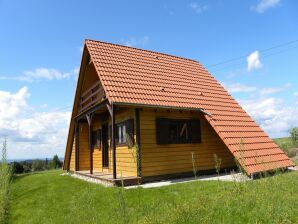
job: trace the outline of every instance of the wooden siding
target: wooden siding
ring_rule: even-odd
[[[129,149],[127,146],[117,146],[116,149],[116,161],[117,177],[121,177],[121,174],[127,176],[137,176],[137,171],[136,154],[135,145],[134,147]],[[133,118],[134,120],[134,126],[135,124],[135,114],[134,109],[121,109],[120,111],[116,111],[116,119],[115,117],[116,124],[129,119]],[[112,157],[112,150],[110,150],[110,155],[109,157],[110,161],[109,163],[112,171],[113,158]],[[135,138],[135,131],[134,132],[134,140]],[[109,122],[110,126],[111,122]]]
[[[71,171],[75,171],[75,146],[76,142],[75,144],[75,138],[73,142],[71,157],[70,159],[70,163],[69,170]]]
[[[101,146],[97,147],[94,147],[93,156],[93,170],[96,171],[102,172],[103,171],[102,166],[102,153]],[[101,121],[97,120],[94,120],[93,126],[93,130],[101,129],[101,125],[102,125]]]
[[[88,131],[88,124],[86,123],[81,123],[79,127],[79,170],[90,170],[90,163],[89,150]]]
[[[203,116],[198,113],[185,111],[181,112],[175,111],[145,109],[140,112],[140,128],[142,155],[141,154],[142,162],[142,176],[152,176],[186,172],[190,172],[193,170],[192,161],[192,151],[194,154],[198,170],[209,170],[215,168],[214,153],[222,160],[221,164],[221,168],[230,167],[235,165],[233,156]],[[155,119],[158,117],[163,117],[177,119],[184,119],[199,118],[201,122],[201,134],[202,142],[195,144],[172,144],[160,145],[156,144],[156,134]]]

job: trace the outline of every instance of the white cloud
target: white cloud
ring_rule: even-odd
[[[251,53],[247,58],[247,70],[250,71],[261,68],[262,66],[261,62],[260,61],[259,51],[255,51]]]
[[[73,72],[76,77],[77,75],[78,77],[79,73],[80,68],[78,67],[74,69]]]
[[[81,46],[77,47],[78,51],[82,53],[84,48],[84,46]]]
[[[261,13],[265,12],[267,9],[276,7],[279,4],[280,0],[260,0],[260,1],[257,5],[252,7],[256,12]]]
[[[202,13],[202,12],[207,10],[208,8],[208,6],[206,5],[201,5],[195,2],[193,2],[189,4],[188,7],[190,7],[194,12],[198,14]]]
[[[19,76],[0,76],[0,80],[13,80],[29,82],[38,82],[44,80],[50,81],[52,80],[56,80],[69,79],[73,76],[76,76],[75,71],[76,73],[76,69],[75,69],[71,72],[64,73],[57,70],[58,69],[50,68],[37,68],[30,71],[27,71],[23,72],[23,74]]]
[[[298,96],[298,92],[294,92],[293,94],[294,96]]]
[[[51,68],[37,68],[31,71],[25,71],[23,76],[20,78],[30,82],[37,81],[44,79],[46,80],[50,80],[57,79],[55,80],[65,79],[65,78],[69,79],[71,75],[70,73],[62,73],[59,71],[55,69]]]
[[[30,95],[27,87],[23,87],[15,93],[14,94],[9,92],[4,91],[0,91],[0,106],[1,104],[0,111],[0,128],[3,123],[4,123],[6,119],[12,120],[17,118],[17,114],[18,116],[23,110],[23,109],[28,107],[26,100]]]
[[[147,36],[143,36],[145,37],[139,38],[139,39],[134,37],[130,37],[130,38],[126,40],[122,40],[121,42],[125,45],[130,47],[134,47],[143,46],[147,44],[149,40],[149,37]]]
[[[30,158],[51,157],[58,152],[58,156],[63,156],[67,136],[67,132],[70,116],[70,112],[66,111],[43,112],[39,112],[28,105],[27,101],[30,95],[27,87],[23,87],[15,93],[0,91],[0,137],[8,136],[8,158],[12,159],[19,158]]]
[[[228,92],[232,93],[249,92],[253,92],[257,90],[257,88],[253,86],[249,86],[244,84],[238,83],[234,83],[232,84],[228,84],[230,85],[224,84],[224,86],[228,91]]]
[[[298,126],[298,117],[294,115],[298,113],[298,108],[294,106],[286,106],[283,100],[278,98],[270,97],[268,98],[260,98],[245,100],[239,100],[240,103],[247,112],[256,120],[269,136],[273,138],[278,137],[283,137],[289,135],[289,129],[293,126]]]
[[[281,87],[276,87],[262,88],[260,91],[260,95],[268,95],[276,93],[283,91],[292,86],[292,84],[291,83],[287,83],[285,84]]]
[[[261,95],[268,95],[279,92],[283,90],[283,88],[262,88],[260,92]]]

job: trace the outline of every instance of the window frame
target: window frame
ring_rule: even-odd
[[[91,138],[92,140],[92,144],[91,142],[93,149],[97,148],[96,149],[98,148],[101,149],[102,138],[101,137],[101,129],[99,128],[95,130],[92,130],[91,134],[92,138]]]
[[[186,144],[191,143],[191,139],[188,132],[189,132],[189,127],[190,123],[189,120],[183,119],[169,119],[169,144]],[[170,130],[174,127],[175,127],[177,133],[175,133],[176,135],[174,140],[171,135],[172,130]],[[186,128],[184,129],[182,134],[179,133],[181,133],[184,126],[185,124],[186,126]],[[185,139],[181,136],[184,134],[185,134]],[[180,126],[182,127],[179,127]]]
[[[133,136],[131,136],[133,144],[134,146],[134,119],[131,118],[115,124],[116,128],[115,138],[116,146],[128,146],[127,140],[126,139],[126,135],[123,136],[124,133],[126,134],[126,133],[130,131],[128,127],[128,125],[131,125],[131,133],[129,133]],[[121,132],[122,134],[121,139],[122,139],[120,143],[119,138],[119,129],[121,126]],[[124,130],[125,132],[123,132],[123,128]]]
[[[201,143],[201,124],[200,119],[195,118],[185,119],[175,119],[161,117],[157,117],[156,120],[156,144],[160,145],[169,144],[194,144]],[[184,131],[185,131],[185,139],[179,137],[179,132],[181,132],[183,128],[184,124],[186,124],[187,125]],[[175,126],[180,128],[173,134],[177,136],[176,137],[172,137],[173,133],[172,129],[174,128],[175,130]]]

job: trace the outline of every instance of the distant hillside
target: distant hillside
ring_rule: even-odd
[[[47,159],[49,161],[53,159],[51,158],[36,158],[34,159],[8,159],[7,161],[8,163],[17,162],[23,162],[25,161],[30,163],[35,160],[41,160],[45,161]],[[60,162],[61,161],[64,161],[64,158],[63,157],[59,157]]]
[[[283,138],[279,138],[273,139],[278,146],[294,161],[297,161],[298,159],[298,146],[293,144],[293,143],[290,137],[285,137]]]

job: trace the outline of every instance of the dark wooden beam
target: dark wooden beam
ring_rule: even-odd
[[[112,133],[111,140],[112,144],[113,158],[113,179],[116,179],[117,178],[116,163],[116,141],[115,137],[116,138],[115,134],[116,134],[115,116],[115,105],[112,104],[111,108],[112,110],[111,118],[112,120]]]
[[[141,145],[140,128],[140,109],[136,108],[135,111],[136,127],[136,141],[137,157],[137,171],[138,177],[141,177],[142,175],[141,157]]]
[[[101,102],[95,106],[89,109],[75,117],[76,120],[79,120],[85,117],[86,117],[86,115],[94,112],[100,109],[104,109],[102,108],[106,107],[106,105],[108,102],[109,101],[105,100]]]
[[[93,174],[93,149],[92,138],[92,134],[93,118],[94,113],[90,113],[86,115],[86,117],[88,124],[89,141],[89,151],[90,167],[90,174]]]
[[[75,121],[75,171],[79,171],[79,121]]]
[[[108,102],[106,105],[109,112],[112,117],[112,107]]]

